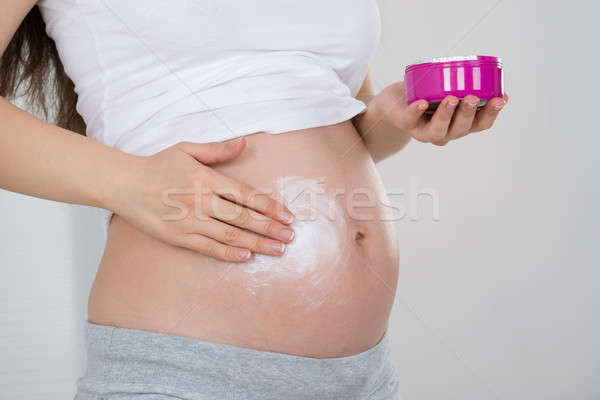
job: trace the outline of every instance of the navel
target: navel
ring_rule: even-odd
[[[366,234],[360,231],[357,231],[354,236],[354,240],[355,242],[358,246],[362,246],[366,236],[364,235]]]

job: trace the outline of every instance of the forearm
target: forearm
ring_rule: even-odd
[[[114,195],[124,183],[132,161],[135,157],[101,144],[88,138],[45,122],[11,104],[0,96],[0,188],[45,199],[77,204],[101,207],[110,209]]]
[[[391,111],[385,109],[374,94],[370,93],[361,93],[356,97],[367,104],[367,110],[363,113],[359,114],[353,118],[353,122],[367,149],[376,163],[394,154],[402,149],[411,139],[410,135],[391,125],[388,121],[387,114]]]

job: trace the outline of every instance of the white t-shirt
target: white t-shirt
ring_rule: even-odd
[[[202,142],[221,141],[257,132],[274,134],[343,122],[365,110],[365,104],[354,98],[364,79],[378,43],[380,32],[380,18],[376,0],[40,0],[37,4],[46,23],[46,32],[54,39],[66,72],[73,81],[78,95],[77,110],[86,121],[88,137],[131,154],[150,155],[181,141]]]

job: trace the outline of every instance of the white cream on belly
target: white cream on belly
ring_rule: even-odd
[[[279,194],[295,217],[292,227],[295,231],[294,240],[286,246],[285,254],[280,257],[258,254],[254,254],[251,260],[242,264],[237,263],[228,265],[228,269],[238,269],[244,273],[243,284],[252,295],[256,296],[261,287],[266,289],[276,282],[293,282],[294,295],[297,299],[293,305],[302,306],[307,312],[322,305],[337,285],[341,267],[349,256],[349,248],[350,240],[343,211],[334,198],[323,189],[323,181],[293,176],[279,178],[274,182],[276,190],[275,197]],[[339,305],[340,299],[335,300]]]

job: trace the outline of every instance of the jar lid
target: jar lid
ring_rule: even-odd
[[[420,59],[408,65],[407,68],[413,66],[421,64],[436,63],[458,62],[463,61],[469,61],[492,62],[501,64],[501,59],[496,57],[491,56],[473,55],[467,55],[465,56],[451,56],[431,58],[426,58]]]

